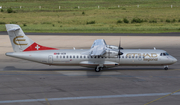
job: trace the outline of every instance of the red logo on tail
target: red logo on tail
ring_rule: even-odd
[[[47,50],[57,50],[59,49],[48,47],[42,46],[36,43],[33,43],[33,44],[24,50],[24,52],[27,51],[34,51]]]

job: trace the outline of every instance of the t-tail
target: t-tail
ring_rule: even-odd
[[[21,52],[32,51],[47,50],[58,50],[55,48],[53,48],[42,46],[38,44],[26,36],[20,26],[15,24],[6,24],[7,33],[8,33],[10,39],[14,52]]]

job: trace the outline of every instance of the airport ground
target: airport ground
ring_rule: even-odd
[[[5,56],[5,52],[12,52],[13,50],[7,34],[0,35],[0,100],[0,104],[5,105],[51,105],[97,105],[143,105],[179,105],[180,101],[180,65],[179,61],[173,65],[170,65],[167,71],[163,69],[163,66],[151,67],[147,66],[143,67],[120,67],[106,69],[98,73],[93,69],[76,66],[70,66],[72,67],[64,66],[50,66],[10,57]],[[179,52],[180,52],[180,36],[171,36],[170,32],[168,37],[167,33],[165,36],[134,36],[130,33],[129,36],[121,36],[121,34],[113,36],[94,35],[92,36],[84,34],[80,36],[64,35],[28,35],[29,39],[30,38],[39,44],[51,47],[62,49],[73,49],[74,46],[77,49],[81,49],[90,48],[90,47],[95,39],[105,39],[107,44],[114,45],[118,45],[121,38],[121,44],[123,48],[130,48],[145,49],[143,48],[153,49],[153,48],[166,50],[170,54],[180,60]]]

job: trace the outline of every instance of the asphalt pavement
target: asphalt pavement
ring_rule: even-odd
[[[164,70],[162,66],[142,66],[144,67],[136,66],[121,66],[114,68],[106,69],[100,72],[94,72],[94,69],[76,66],[50,66],[28,61],[10,57],[4,56],[5,52],[11,52],[12,48],[8,36],[4,35],[0,36],[1,40],[0,51],[0,105],[69,105],[179,105],[180,101],[180,58],[179,54],[180,50],[180,44],[179,37],[175,36],[159,37],[154,36],[152,37],[141,37],[131,36],[123,37],[123,46],[126,48],[138,48],[136,47],[145,48],[153,48],[155,45],[164,50],[165,50],[179,60],[174,64],[169,66],[169,70]],[[47,35],[43,37],[41,35],[33,36],[36,34],[27,36],[40,43],[47,44],[52,47],[63,46],[77,46],[86,47],[93,43],[93,40],[99,38],[103,38],[107,40],[108,44],[116,44],[115,40],[119,37],[103,36],[99,37],[93,36],[83,36],[69,37],[65,35],[59,36],[55,35],[51,37]],[[78,41],[82,38],[81,42]]]

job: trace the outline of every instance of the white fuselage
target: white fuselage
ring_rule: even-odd
[[[178,60],[170,55],[162,55],[164,54],[167,52],[163,50],[139,49],[124,49],[120,51],[124,54],[119,57],[117,56],[113,57],[93,56],[85,55],[82,53],[90,50],[88,49],[75,49],[77,50],[69,49],[64,49],[62,50],[52,50],[38,51],[18,52],[14,52],[6,53],[7,57],[8,56],[19,58],[36,62],[50,65],[69,66],[76,66],[95,67],[101,65],[104,67],[127,66],[153,66],[170,65],[176,62]]]

